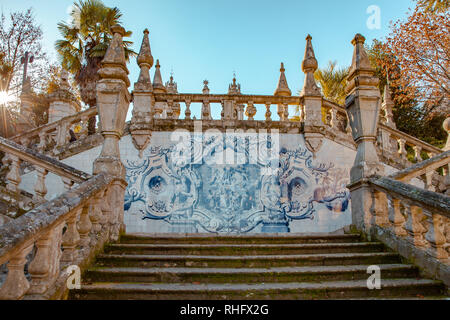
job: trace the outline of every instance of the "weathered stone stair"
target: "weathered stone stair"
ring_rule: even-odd
[[[121,242],[107,247],[104,254],[98,256],[96,264],[85,273],[81,290],[71,291],[69,298],[74,299],[221,299],[319,299],[444,297],[445,286],[438,281],[421,279],[417,268],[409,264],[404,264],[397,253],[387,252],[383,244],[362,242],[358,235],[294,235],[220,236],[194,235],[181,237],[173,235],[127,235],[122,237]],[[371,265],[377,265],[381,268],[382,290],[368,290],[367,285],[368,274],[366,269]]]

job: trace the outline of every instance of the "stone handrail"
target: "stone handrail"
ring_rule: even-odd
[[[90,108],[75,114],[56,121],[39,127],[13,137],[12,140],[25,146],[30,146],[30,144],[36,144],[38,152],[54,155],[58,155],[58,149],[66,145],[70,140],[70,135],[69,131],[73,125],[81,125],[81,132],[77,138],[82,138],[88,135],[88,119],[97,115],[98,113],[97,108]]]
[[[0,137],[0,150],[4,152],[10,159],[15,158],[46,170],[46,171],[51,172],[63,178],[69,179],[75,183],[79,183],[87,181],[91,176],[86,173],[71,167],[52,158],[39,153],[16,143],[10,140]]]
[[[426,184],[425,188],[428,190],[437,191],[433,188],[431,179],[436,170],[444,166],[444,172],[447,176],[448,172],[448,166],[450,162],[450,150],[437,155],[432,158],[418,163],[404,170],[399,171],[389,176],[392,179],[408,183],[413,179],[421,176],[426,174]]]
[[[18,218],[0,227],[0,265],[8,262],[8,272],[7,277],[0,289],[0,299],[38,299],[63,298],[68,289],[66,283],[67,278],[66,267],[74,265],[81,267],[88,265],[98,250],[108,241],[116,240],[122,227],[121,222],[123,218],[120,209],[116,206],[115,179],[103,173],[94,177],[57,198],[38,207]],[[26,279],[24,268],[27,262],[27,257],[34,247],[37,251],[28,266],[28,272],[31,276],[31,282]]]

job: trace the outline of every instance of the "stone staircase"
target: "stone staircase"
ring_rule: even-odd
[[[122,236],[120,243],[108,245],[104,253],[98,256],[95,264],[84,273],[81,290],[71,290],[69,299],[174,299],[178,300],[287,299],[354,299],[377,298],[444,298],[445,287],[441,282],[421,278],[418,268],[403,262],[399,255],[388,251],[381,243],[363,242],[359,235],[344,234],[340,235],[323,234],[309,235],[279,235],[229,236],[193,235],[186,236],[133,234]],[[382,290],[368,290],[367,285],[369,265],[377,265],[381,268]]]

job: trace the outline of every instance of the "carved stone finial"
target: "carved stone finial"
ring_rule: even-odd
[[[353,54],[352,63],[349,71],[349,75],[347,79],[348,84],[346,88],[346,93],[349,94],[355,89],[357,85],[355,80],[358,76],[358,86],[362,88],[365,86],[370,89],[378,86],[379,80],[375,75],[375,71],[372,67],[369,60],[367,53],[364,47],[365,39],[361,34],[356,34],[354,38],[351,43],[354,45],[354,50]]]
[[[305,74],[305,78],[304,85],[302,91],[301,96],[321,96],[321,91],[319,87],[318,87],[314,78],[314,73],[318,68],[318,64],[314,51],[312,44],[312,38],[309,34],[306,39],[307,43],[306,46],[304,59],[302,63],[302,69]]]
[[[158,58],[156,64],[155,69],[156,67],[155,71],[153,83],[153,89],[155,93],[165,93],[167,92],[167,88],[163,85],[162,76],[161,76],[159,59]]]
[[[237,95],[241,94],[241,87],[239,83],[238,85],[236,78],[236,74],[234,73],[233,77],[232,84],[229,85],[229,89],[228,94],[231,95]]]
[[[177,88],[177,84],[178,83],[174,82],[173,73],[173,71],[170,77],[170,81],[166,83],[167,92],[170,93],[177,94],[178,92]]]
[[[123,45],[123,37],[125,34],[125,29],[119,25],[116,25],[110,28],[113,33],[113,38],[104,58],[101,63],[101,67],[99,71],[100,78],[103,79],[107,78],[112,79],[119,79],[124,81],[128,87],[130,84],[128,77],[129,72],[126,63],[124,46]]]
[[[280,76],[277,88],[274,94],[276,96],[291,96],[292,94],[291,90],[289,88],[285,74],[285,70],[284,65],[285,64],[281,63],[280,74]]]
[[[144,91],[151,92],[153,88],[152,87],[149,70],[153,65],[154,60],[152,55],[150,46],[149,37],[149,33],[148,29],[145,29],[142,43],[141,48],[139,54],[137,58],[137,62],[140,68],[140,73],[137,84],[135,82],[135,91]]]
[[[203,82],[204,86],[202,92],[204,94],[210,95],[208,94],[210,94],[210,90],[208,86],[209,85],[209,81],[208,80],[204,80]]]

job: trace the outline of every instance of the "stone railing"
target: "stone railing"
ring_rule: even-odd
[[[18,218],[0,227],[0,266],[7,263],[8,272],[5,281],[0,286],[0,299],[61,299],[65,297],[69,289],[66,282],[69,276],[68,272],[87,267],[95,256],[103,247],[106,242],[117,240],[122,229],[123,211],[116,202],[118,198],[116,194],[117,181],[102,172],[55,199],[38,207]],[[27,274],[24,272],[27,263]]]
[[[373,193],[370,215],[365,217],[368,228],[370,234],[383,242],[406,258],[412,260],[429,274],[444,281],[446,285],[450,285],[450,197],[445,195],[426,190],[386,177],[374,177],[368,180]]]
[[[31,130],[12,138],[12,140],[24,146],[36,149],[38,152],[53,156],[58,155],[63,147],[65,147],[68,143],[76,140],[80,140],[88,136],[88,122],[89,118],[97,116],[98,112],[97,108],[90,108],[76,114]],[[79,132],[75,133],[75,127],[79,127]]]
[[[6,190],[9,196],[9,202],[18,202],[22,193],[20,186],[24,172],[23,168],[31,169],[30,167],[36,171],[37,178],[34,187],[34,192],[32,201],[33,206],[45,202],[47,193],[46,178],[49,172],[50,172],[60,177],[65,187],[65,191],[69,191],[75,184],[83,183],[89,179],[90,175],[59,162],[54,159],[27,148],[12,141],[0,137],[0,149],[5,155],[2,160],[3,165],[8,167],[5,179],[6,185]],[[30,209],[25,207],[21,207],[21,209]],[[20,208],[20,203],[16,203],[18,204]]]
[[[419,178],[417,177],[425,176],[425,189],[436,192],[436,191],[440,191],[433,185],[433,177],[436,173],[437,169],[443,168],[443,173],[445,178],[449,175],[450,154],[450,150],[438,155],[432,158],[418,163],[404,170],[399,171],[389,176],[390,178],[406,183],[410,183],[412,179]],[[447,184],[447,179],[445,179],[444,185],[439,188],[441,190],[446,191],[450,188]]]
[[[300,97],[290,96],[281,96],[248,95],[210,94],[154,94],[154,98],[157,106],[158,102],[167,104],[169,112],[167,114],[167,119],[179,119],[180,115],[180,109],[173,107],[177,104],[182,103],[186,104],[184,119],[191,120],[191,103],[202,103],[201,120],[211,120],[211,115],[210,104],[221,104],[221,120],[246,120],[253,121],[257,111],[256,105],[261,105],[265,107],[263,109],[265,121],[274,121],[272,118],[271,105],[277,105],[277,111],[280,121],[289,121],[289,105],[300,106]],[[161,118],[158,108],[156,106],[153,111],[157,118]]]

